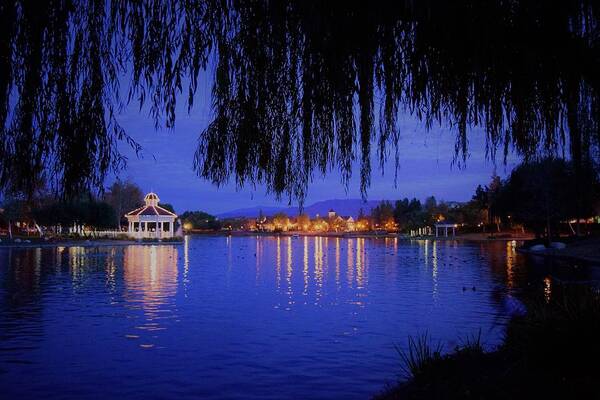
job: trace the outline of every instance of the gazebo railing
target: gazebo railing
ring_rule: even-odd
[[[114,239],[126,237],[128,234],[128,232],[119,230],[103,230],[101,231],[87,231],[86,230],[85,235],[93,238],[114,238]]]

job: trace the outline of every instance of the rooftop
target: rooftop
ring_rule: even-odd
[[[177,217],[177,215],[170,211],[158,205],[160,200],[157,194],[153,192],[150,192],[144,197],[145,205],[127,213],[125,216],[155,215],[168,216],[172,216]]]

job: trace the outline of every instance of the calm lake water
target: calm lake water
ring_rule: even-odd
[[[396,379],[401,372],[399,357],[393,345],[405,348],[408,335],[427,333],[449,350],[478,331],[488,347],[498,345],[510,313],[519,311],[518,293],[522,288],[538,285],[550,297],[553,280],[543,267],[532,265],[516,252],[511,242],[475,243],[305,237],[186,237],[184,245],[83,248],[0,248],[0,385],[3,398],[85,399],[90,398],[220,398],[366,399]]]

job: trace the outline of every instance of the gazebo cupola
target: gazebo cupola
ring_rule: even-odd
[[[131,236],[138,238],[171,238],[174,234],[174,225],[177,215],[159,205],[160,199],[156,193],[150,192],[144,197],[145,205],[137,209],[130,212],[125,215],[128,221],[128,231]]]
[[[158,204],[160,200],[157,194],[153,192],[149,192],[144,198],[144,199],[146,206],[158,206]]]

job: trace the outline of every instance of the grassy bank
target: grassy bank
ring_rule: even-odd
[[[513,318],[508,326],[504,342],[495,352],[485,352],[478,338],[471,338],[453,352],[445,355],[425,336],[409,340],[409,349],[400,353],[406,380],[378,395],[376,399],[509,399],[600,398],[600,386],[597,381],[600,374],[600,296],[596,289],[577,287],[564,287],[557,291],[528,301],[528,315]]]

